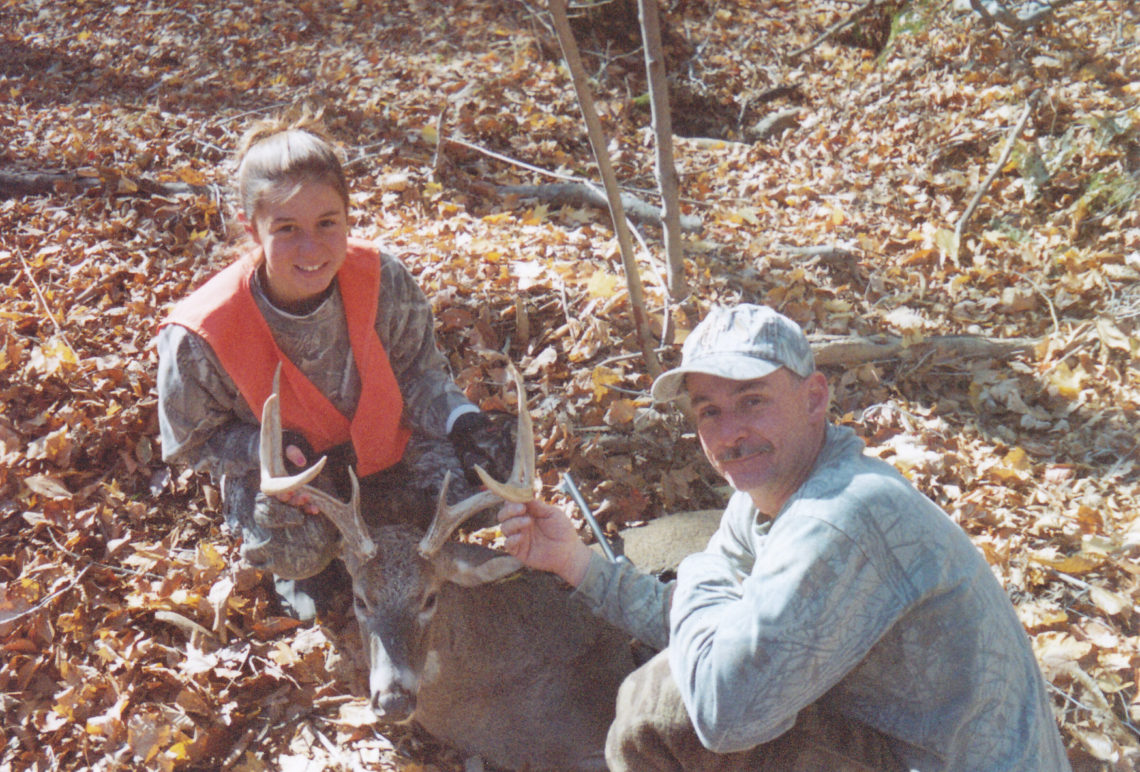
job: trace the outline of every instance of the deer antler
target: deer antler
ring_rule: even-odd
[[[261,478],[260,488],[263,493],[274,496],[298,490],[303,491],[323,515],[328,517],[341,534],[346,546],[366,558],[372,557],[377,550],[359,514],[359,486],[354,471],[348,468],[353,493],[350,502],[346,503],[327,493],[308,484],[320,473],[327,461],[324,455],[312,466],[295,475],[286,475],[282,451],[282,429],[279,402],[279,384],[281,365],[275,371],[272,393],[263,404],[259,451]]]
[[[438,501],[435,517],[419,544],[419,552],[426,558],[436,554],[457,528],[474,514],[505,501],[526,502],[534,499],[533,483],[535,476],[535,455],[533,425],[526,403],[526,392],[521,376],[513,366],[508,363],[508,371],[514,382],[518,398],[518,426],[514,465],[506,483],[497,482],[479,466],[474,467],[487,489],[451,506],[446,505],[446,495],[449,477],[445,478],[445,482]]]

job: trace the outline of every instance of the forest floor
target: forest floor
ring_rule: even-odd
[[[578,106],[545,11],[523,1],[221,0],[211,3],[0,1],[0,706],[5,727],[0,769],[462,769],[462,759],[411,728],[376,725],[367,706],[353,621],[301,625],[276,614],[262,576],[240,567],[209,479],[162,464],[157,432],[153,334],[167,310],[233,255],[232,151],[249,122],[304,103],[320,107],[349,164],[356,234],[379,240],[410,267],[434,304],[440,343],[462,388],[483,407],[515,409],[502,364],[509,358],[524,371],[538,434],[543,497],[563,504],[558,475],[569,470],[610,528],[725,502],[725,492],[679,415],[653,409],[614,233],[606,211],[501,194],[497,187],[598,179]],[[889,354],[824,364],[834,393],[832,418],[853,427],[967,531],[1011,596],[1032,639],[1075,770],[1133,770],[1140,764],[1140,431],[1140,7],[1130,2],[1075,0],[1028,30],[988,24],[961,2],[882,3],[851,28],[809,45],[857,7],[841,0],[681,0],[663,8],[683,209],[702,224],[684,239],[688,299],[667,299],[661,230],[645,225],[638,260],[663,364],[675,364],[682,335],[715,303],[766,302],[799,321],[815,339],[892,336],[906,344]],[[635,18],[614,1],[575,22],[615,167],[626,189],[655,204],[654,147]],[[926,343],[948,334],[1024,343],[999,356]]]

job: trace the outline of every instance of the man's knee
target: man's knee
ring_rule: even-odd
[[[683,768],[673,764],[675,746],[680,742],[687,745],[696,740],[679,692],[672,677],[665,652],[661,652],[632,673],[623,682],[617,695],[615,719],[607,735],[606,748],[606,760],[612,770],[622,770]]]

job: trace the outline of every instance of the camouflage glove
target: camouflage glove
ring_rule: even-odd
[[[457,452],[461,466],[468,481],[474,486],[482,486],[481,482],[474,470],[474,465],[478,465],[499,481],[507,480],[514,463],[517,418],[509,413],[498,411],[465,413],[457,418],[449,437]]]
[[[307,515],[302,511],[259,491],[259,476],[256,472],[240,477],[227,476],[224,483],[224,512],[227,523],[242,537],[241,554],[245,563],[285,578],[303,578],[318,573],[337,555],[339,548],[339,534],[327,518]]]

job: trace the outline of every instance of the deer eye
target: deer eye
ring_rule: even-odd
[[[367,610],[367,605],[363,598],[359,596],[354,596],[354,612],[364,614]]]
[[[438,592],[432,592],[425,596],[423,601],[421,613],[433,613],[436,607],[438,599]]]

